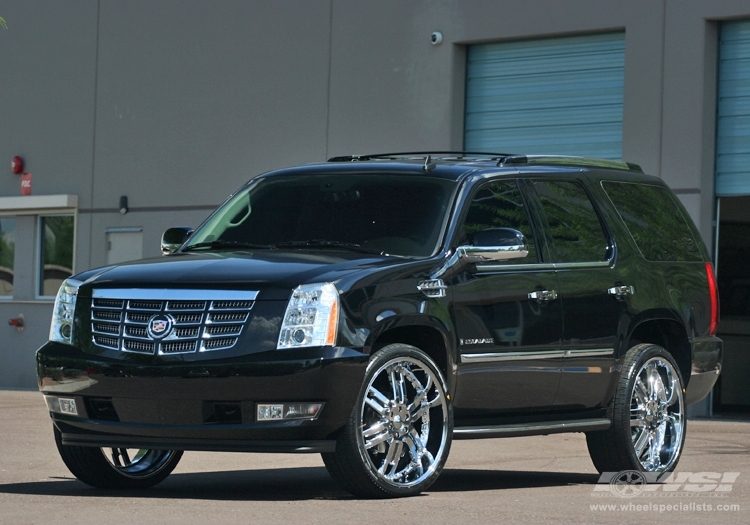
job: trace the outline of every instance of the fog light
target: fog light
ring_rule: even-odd
[[[50,412],[77,416],[78,414],[75,400],[71,398],[59,398],[51,396],[44,396],[44,399]]]
[[[257,404],[257,421],[291,420],[292,419],[309,419],[313,420],[317,418],[324,403],[276,403],[274,404]]]

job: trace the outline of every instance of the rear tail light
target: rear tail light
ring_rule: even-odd
[[[713,266],[711,262],[706,262],[705,264],[706,268],[711,305],[710,326],[709,335],[714,336],[717,331],[719,320],[719,301],[716,280]]]

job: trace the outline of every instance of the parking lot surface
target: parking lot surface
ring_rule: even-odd
[[[673,477],[665,484],[619,488],[603,482],[591,463],[583,434],[562,434],[536,437],[454,442],[448,463],[439,480],[425,493],[417,497],[397,500],[357,500],[336,486],[317,455],[250,454],[186,452],[174,473],[164,482],[148,490],[130,492],[95,490],[75,480],[60,460],[54,444],[51,424],[40,393],[27,391],[0,391],[0,524],[109,524],[304,523],[351,524],[361,523],[450,524],[513,523],[675,523],[750,524],[750,423],[722,420],[689,420],[685,451]]]

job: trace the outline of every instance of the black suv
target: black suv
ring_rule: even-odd
[[[426,153],[339,157],[328,162],[279,170],[255,177],[236,192],[197,229],[171,228],[162,238],[164,257],[86,271],[64,282],[55,302],[50,339],[37,353],[39,385],[53,419],[55,441],[64,462],[79,480],[101,488],[143,488],[160,482],[174,469],[184,450],[321,453],[327,469],[350,493],[365,497],[411,496],[434,483],[447,460],[452,440],[585,431],[592,460],[598,470],[664,472],[675,468],[685,442],[686,406],[707,396],[720,372],[722,343],[717,337],[718,299],[713,269],[696,228],[668,186],[631,164],[590,159],[482,154]]]

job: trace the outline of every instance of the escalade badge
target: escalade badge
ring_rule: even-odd
[[[147,330],[148,335],[153,339],[161,339],[168,336],[172,331],[175,321],[170,315],[162,314],[158,314],[150,318],[148,323]]]

